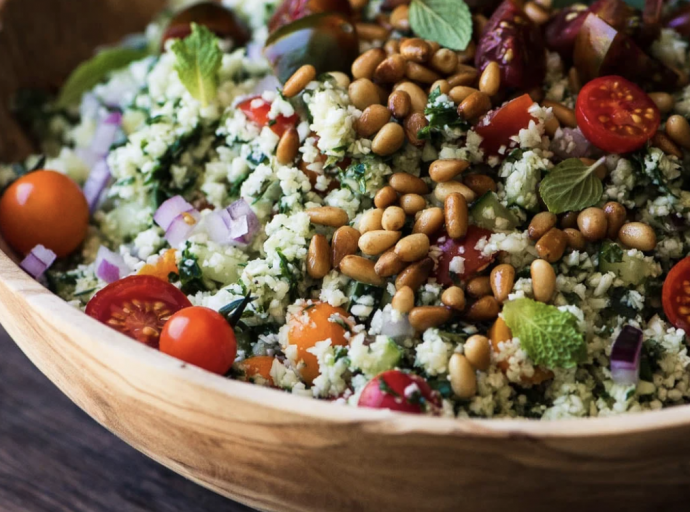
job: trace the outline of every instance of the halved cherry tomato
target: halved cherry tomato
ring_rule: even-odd
[[[349,0],[284,0],[275,12],[268,24],[269,31],[272,32],[284,26],[309,15],[318,13],[335,12],[340,13],[346,16],[352,16],[352,8]]]
[[[280,137],[290,128],[296,126],[299,120],[299,116],[295,113],[293,116],[287,117],[280,115],[273,121],[269,119],[269,115],[271,108],[271,104],[259,96],[244,100],[236,106],[246,115],[250,122],[256,123],[259,127],[263,127],[270,125],[271,130]]]
[[[275,357],[269,356],[255,356],[246,359],[239,363],[238,364],[243,373],[242,380],[254,382],[258,376],[260,377],[268,383],[268,385],[273,386],[273,380],[270,373]]]
[[[668,274],[664,282],[662,293],[662,299],[664,311],[668,319],[676,328],[685,330],[686,336],[690,336],[690,257],[686,257],[674,266]]]
[[[86,314],[130,337],[157,349],[161,332],[166,323],[173,314],[192,305],[184,293],[167,282],[152,276],[141,276],[137,275],[124,278],[107,286],[93,296],[86,308]]]
[[[220,38],[233,40],[235,46],[243,46],[250,40],[250,33],[244,25],[235,15],[233,11],[223,6],[219,2],[207,1],[192,5],[176,14],[171,20],[162,38],[163,46],[168,39],[183,39],[191,34],[191,24],[195,23],[204,26]]]
[[[348,313],[342,308],[334,307],[327,303],[319,302],[315,304],[306,306],[301,312],[292,316],[289,321],[288,343],[297,347],[297,362],[302,364],[299,371],[303,379],[310,385],[320,373],[319,365],[316,356],[308,351],[318,342],[330,339],[332,346],[344,346],[348,344],[346,337],[347,330],[344,326],[350,325]]]
[[[511,101],[500,108],[487,113],[479,122],[475,130],[483,139],[480,147],[489,155],[498,155],[501,147],[507,148],[503,155],[508,155],[508,149],[518,144],[510,139],[519,133],[521,129],[528,128],[531,120],[536,120],[529,112],[530,107],[535,103],[529,95],[525,94]]]
[[[165,281],[169,281],[170,274],[179,274],[179,270],[176,261],[176,250],[171,249],[166,251],[164,255],[154,264],[146,264],[139,270],[138,275],[148,275],[153,276]]]
[[[15,181],[5,192],[0,201],[0,232],[7,243],[17,252],[26,254],[37,245],[42,245],[56,253],[58,257],[67,256],[80,246],[87,234],[89,218],[89,208],[84,195],[78,185],[68,177],[58,172],[47,170],[40,170],[28,174]]]
[[[439,235],[438,239],[445,237],[445,241],[439,244],[438,241],[434,244],[439,246],[442,252],[438,260],[438,264],[435,271],[435,275],[437,282],[445,286],[455,285],[457,280],[466,280],[488,265],[494,260],[493,256],[486,256],[476,248],[477,243],[483,238],[488,238],[493,234],[491,231],[474,226],[470,226],[464,239],[460,240],[455,240],[449,237],[444,231]],[[451,275],[450,267],[453,259],[458,256],[464,258],[464,273]]]
[[[576,115],[579,128],[588,140],[597,147],[607,152],[619,154],[631,152],[640,148],[655,134],[660,124],[660,113],[655,104],[645,92],[633,83],[619,76],[606,76],[593,80],[585,85],[578,96],[576,107]]]
[[[423,378],[413,374],[405,373],[399,370],[388,370],[378,375],[367,384],[361,393],[358,403],[359,407],[386,409],[402,412],[417,414],[429,411],[436,412],[441,406],[441,400],[439,394],[431,388]]]
[[[231,367],[237,354],[237,344],[233,329],[222,315],[212,309],[196,306],[181,310],[174,314],[164,326],[160,339],[160,351],[213,373],[223,375],[227,373]]]

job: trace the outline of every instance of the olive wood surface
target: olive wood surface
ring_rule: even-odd
[[[532,510],[673,510],[686,509],[690,486],[690,406],[620,417],[550,422],[440,419],[344,407],[214,376],[128,339],[77,311],[22,272],[6,254],[0,252],[0,321],[32,362],[84,411],[135,448],[177,472],[217,492],[265,511],[446,511],[477,507],[484,511],[528,508]],[[0,0],[0,161],[25,155],[29,146],[5,107],[17,87],[53,86],[95,46],[139,27],[162,5],[162,0]]]

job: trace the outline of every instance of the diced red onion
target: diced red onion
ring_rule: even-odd
[[[611,352],[611,373],[613,381],[621,385],[634,385],[639,381],[640,357],[643,340],[643,334],[641,330],[629,325],[624,327],[613,344]]]
[[[389,337],[397,341],[401,341],[410,338],[414,338],[415,332],[408,319],[407,316],[401,315],[394,319],[391,310],[383,310],[382,315],[381,334]]]
[[[119,112],[111,112],[100,122],[95,132],[90,148],[91,152],[95,155],[101,157],[105,157],[109,151],[116,138],[118,130],[119,130],[122,122],[122,114]]]
[[[95,263],[95,275],[99,278],[108,283],[114,282],[128,275],[132,271],[125,262],[122,256],[109,250],[105,246],[101,246],[98,251]]]
[[[83,192],[86,198],[91,214],[95,211],[101,201],[103,194],[111,179],[111,175],[109,167],[105,159],[101,159],[92,169],[83,187]]]
[[[550,150],[559,158],[564,160],[570,158],[591,158],[600,154],[600,151],[587,140],[578,128],[573,129],[567,128],[559,128],[556,132],[550,146]]]
[[[259,230],[259,222],[258,218],[250,206],[244,199],[241,199],[230,205],[227,209],[213,212],[205,218],[206,229],[211,239],[215,242],[221,244],[227,244],[235,242],[245,244],[249,244]]]
[[[245,234],[238,238],[232,237],[243,243],[250,243],[260,228],[260,223],[258,217],[247,202],[243,199],[239,199],[230,205],[227,210],[233,220],[238,221],[244,216],[246,216],[247,230]]]
[[[178,247],[188,239],[196,228],[201,218],[200,213],[196,210],[190,210],[192,211],[183,212],[173,219],[165,233],[165,238],[172,247]]]
[[[40,278],[56,259],[56,254],[51,250],[46,248],[42,245],[36,245],[20,264],[20,267],[36,279]]]
[[[177,195],[167,200],[162,204],[155,213],[153,219],[163,230],[167,231],[175,219],[185,212],[191,212],[195,210],[193,206],[189,203],[181,196]]]
[[[252,96],[261,96],[263,93],[268,91],[275,92],[283,88],[275,75],[269,74],[263,78],[255,85],[250,94]],[[261,49],[258,53],[261,54]]]

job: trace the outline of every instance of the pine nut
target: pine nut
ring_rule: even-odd
[[[331,269],[331,257],[329,245],[325,236],[316,233],[311,240],[308,251],[307,262],[307,272],[309,276],[315,279],[321,279],[327,275]]]
[[[441,229],[444,221],[444,215],[441,208],[434,207],[422,211],[415,223],[413,229],[413,233],[423,233],[430,237]]]
[[[470,164],[466,160],[452,159],[447,159],[445,160],[436,160],[430,165],[429,174],[432,180],[438,183],[442,182],[446,182],[451,180],[466,170]]]
[[[459,105],[467,98],[479,90],[472,87],[466,86],[455,86],[450,90],[449,95],[453,102]]]
[[[363,138],[368,138],[378,132],[390,121],[391,115],[389,110],[385,107],[381,105],[369,105],[363,112],[360,118],[356,121],[355,126],[358,135]]]
[[[374,73],[374,78],[377,82],[390,84],[398,82],[405,76],[406,68],[406,61],[399,53],[390,55],[378,65]]]
[[[479,81],[479,90],[489,96],[494,96],[499,92],[501,83],[500,67],[497,62],[491,61],[484,70],[481,75]]]
[[[607,237],[614,240],[618,237],[618,232],[625,222],[627,217],[627,211],[624,206],[617,202],[607,202],[603,208],[607,222]]]
[[[493,269],[490,275],[490,282],[493,293],[494,296],[499,303],[505,302],[512,291],[515,281],[515,271],[514,267],[508,264],[501,264]]]
[[[384,211],[382,219],[382,226],[384,230],[391,231],[400,231],[404,225],[406,220],[406,215],[403,209],[397,206],[390,206]]]
[[[380,48],[373,48],[363,53],[353,62],[351,70],[352,71],[352,75],[355,79],[364,78],[370,79],[374,76],[374,72],[377,67],[386,57],[386,52]]]
[[[650,98],[655,103],[661,114],[668,114],[674,109],[675,105],[675,100],[673,96],[665,92],[652,92],[648,94]]]
[[[422,64],[428,61],[433,55],[430,45],[422,39],[418,38],[410,38],[401,42],[400,47],[400,53],[406,60]]]
[[[570,88],[571,92],[577,94],[581,89],[582,85],[579,73],[576,67],[571,67],[568,73],[568,84]]]
[[[384,209],[389,206],[393,204],[398,200],[398,196],[396,191],[392,187],[388,185],[379,190],[375,196],[374,203],[377,208]]]
[[[467,120],[473,120],[479,117],[491,109],[491,100],[487,95],[480,91],[472,94],[460,103],[458,107],[458,115]]]
[[[318,207],[307,209],[306,212],[309,217],[312,224],[339,228],[350,222],[347,214],[342,208],[327,206],[322,207]]]
[[[425,115],[419,112],[414,112],[404,120],[404,128],[407,139],[411,144],[417,147],[423,147],[426,142],[419,138],[419,131],[428,125],[428,121]]]
[[[428,236],[421,233],[409,235],[397,242],[395,249],[396,253],[401,260],[405,262],[414,262],[420,260],[428,255],[430,247],[430,242]]]
[[[477,83],[478,73],[476,70],[472,71],[466,70],[455,74],[447,78],[449,85],[453,88],[457,86],[475,86]]]
[[[276,157],[279,164],[283,165],[287,165],[293,162],[298,155],[300,143],[299,135],[296,129],[293,127],[284,132],[278,144],[276,151]]]
[[[556,226],[558,220],[555,214],[548,212],[540,212],[534,216],[528,227],[528,235],[533,240],[539,240],[543,236],[551,229]]]
[[[684,158],[683,157],[683,151],[663,132],[659,131],[652,137],[651,142],[652,146],[656,147],[662,150],[666,154],[675,156],[680,159]]]
[[[544,100],[542,103],[543,106],[552,109],[554,115],[558,120],[561,125],[571,128],[577,128],[577,120],[574,111],[561,103],[549,100]]]
[[[394,249],[391,249],[380,256],[375,265],[375,270],[378,275],[382,277],[389,277],[401,273],[406,267],[408,265],[399,258]]]
[[[373,140],[372,145],[372,151],[379,156],[387,156],[393,154],[401,148],[405,141],[405,133],[403,129],[399,124],[391,122],[381,128]]]
[[[384,209],[380,208],[368,210],[363,213],[359,221],[358,228],[360,234],[364,234],[371,231],[382,230],[382,220]]]
[[[404,119],[409,113],[411,109],[411,100],[409,94],[402,90],[398,90],[391,93],[388,99],[388,108],[393,116],[399,119]]]
[[[448,195],[444,203],[444,215],[447,232],[449,237],[453,239],[459,239],[464,237],[467,233],[469,222],[469,214],[467,201],[463,195],[456,193]]]
[[[448,368],[450,384],[455,396],[461,399],[469,399],[476,395],[477,391],[477,380],[475,370],[466,357],[462,354],[454,353],[449,360]]]
[[[649,225],[639,222],[632,222],[622,226],[618,234],[620,241],[627,246],[644,252],[652,251],[656,248],[657,242],[657,238],[655,232]]]
[[[677,144],[685,149],[690,150],[690,125],[684,117],[679,115],[673,115],[668,118],[666,125],[666,134]]]
[[[474,278],[467,282],[466,288],[467,294],[474,298],[479,298],[490,295],[492,294],[492,290],[489,276],[478,276]]]
[[[545,94],[543,87],[541,85],[537,85],[526,91],[528,95],[529,95],[533,102],[540,103],[544,100]]]
[[[430,46],[432,50],[432,54],[434,54],[441,49],[440,44],[437,42],[436,41],[427,39],[426,41]]]
[[[473,63],[475,59],[477,47],[475,41],[470,41],[470,42],[465,50],[456,52],[458,59],[458,63],[461,64]]]
[[[490,176],[482,174],[468,174],[463,176],[463,183],[475,193],[478,198],[489,192],[497,192],[497,184]]]
[[[536,251],[540,258],[552,263],[561,259],[565,251],[567,244],[567,239],[561,230],[557,228],[552,228],[538,240],[535,246]]]
[[[541,259],[534,260],[530,267],[530,273],[532,281],[532,287],[535,300],[546,303],[550,302],[555,292],[556,286],[556,275],[552,265],[546,261]]]
[[[375,286],[382,286],[385,282],[383,278],[379,277],[374,270],[374,262],[361,256],[349,255],[344,257],[340,263],[340,272],[344,275],[362,283]]]
[[[316,69],[311,65],[308,64],[301,67],[285,82],[282,93],[287,98],[291,98],[301,93],[308,84],[316,78]]]
[[[384,49],[388,55],[399,53],[400,40],[396,39],[389,39],[384,45]]]
[[[562,228],[577,228],[577,219],[579,215],[579,212],[567,212],[562,216],[560,220],[560,224]]]
[[[545,133],[551,138],[553,138],[560,127],[560,123],[555,116],[550,116],[547,120],[544,125]]]
[[[349,2],[353,10],[358,11],[360,11],[369,4],[369,0],[349,0]]]
[[[488,295],[481,298],[471,305],[467,313],[467,319],[471,321],[480,322],[492,320],[498,316],[500,309],[499,302],[492,296]]]
[[[416,291],[427,282],[430,274],[434,267],[434,261],[430,258],[427,257],[420,261],[410,265],[399,273],[396,282],[396,289],[399,289],[403,286],[408,286]]]
[[[425,84],[431,84],[442,78],[437,73],[415,62],[407,61],[405,64],[405,75],[408,79]]]
[[[473,202],[476,198],[476,194],[468,187],[457,181],[448,181],[450,182],[439,183],[434,191],[434,197],[440,202],[444,203],[446,199],[450,194],[457,193],[463,195],[468,203]]]
[[[406,215],[415,215],[426,207],[426,201],[421,195],[415,194],[404,194],[400,199],[400,205]]]
[[[530,20],[537,25],[543,25],[549,20],[550,16],[549,12],[541,6],[535,2],[531,1],[525,4],[524,9],[525,13]]]
[[[360,232],[352,227],[346,226],[342,226],[335,231],[332,240],[332,254],[331,258],[333,267],[337,269],[341,261],[345,256],[355,254],[358,249],[358,243],[360,236]]]
[[[410,30],[409,15],[409,5],[400,5],[395,8],[391,14],[390,21],[391,25],[397,30],[401,32],[406,32]]]
[[[463,311],[466,305],[466,301],[464,292],[461,287],[455,286],[451,286],[445,290],[442,294],[441,300],[444,305],[458,311]]]
[[[438,72],[444,75],[449,75],[453,73],[457,66],[458,62],[457,54],[454,51],[444,48],[437,51],[432,57],[430,63],[431,67]]]
[[[607,219],[603,210],[595,207],[591,207],[584,210],[578,215],[577,222],[580,231],[588,241],[593,242],[601,240],[607,236]]]
[[[428,185],[420,178],[407,173],[394,173],[389,180],[389,184],[400,194],[406,194],[413,193],[421,195],[425,195],[429,193]]]
[[[416,112],[423,113],[427,105],[428,97],[426,93],[418,86],[412,82],[406,81],[395,86],[394,90],[398,91],[399,90],[405,92],[410,96],[411,102],[411,111]]]
[[[442,94],[449,94],[451,88],[446,80],[440,79],[433,83],[429,88],[430,93],[438,90]]]
[[[342,72],[333,71],[328,73],[332,78],[335,82],[337,86],[342,88],[347,89],[351,83],[349,76]]]
[[[501,344],[511,340],[513,337],[510,329],[502,318],[498,317],[490,329],[488,333],[491,343],[494,352],[499,352]]]
[[[359,38],[364,41],[383,41],[387,40],[390,34],[389,30],[378,24],[372,23],[362,23],[360,22],[355,24],[356,31]]]
[[[380,255],[397,243],[401,236],[400,232],[387,231],[383,230],[376,230],[363,233],[358,241],[358,245],[362,253],[369,255]]]
[[[473,33],[482,35],[486,26],[489,20],[484,15],[480,14],[475,14],[472,16],[473,22]]]
[[[375,84],[370,79],[362,78],[351,83],[348,89],[349,96],[354,106],[358,109],[362,111],[371,105],[380,103],[379,93]]]
[[[398,289],[392,299],[391,304],[393,308],[400,313],[408,313],[414,308],[415,298],[413,290],[409,286],[404,286],[399,291]]]
[[[451,316],[451,311],[447,308],[443,306],[420,306],[412,309],[409,313],[409,317],[408,318],[411,325],[417,332],[423,332],[428,329],[441,326],[450,320]]]
[[[572,249],[578,251],[583,251],[586,247],[587,242],[584,236],[581,232],[576,229],[572,228],[567,228],[562,231],[566,237],[567,241],[567,246]]]
[[[464,350],[464,355],[473,367],[481,371],[487,371],[491,362],[491,354],[490,341],[486,336],[480,335],[473,335],[465,341]]]

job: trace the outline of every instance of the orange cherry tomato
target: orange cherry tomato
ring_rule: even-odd
[[[297,114],[287,117],[280,115],[274,120],[269,120],[269,115],[271,108],[271,104],[260,97],[256,96],[245,100],[238,104],[237,108],[243,112],[250,122],[252,122],[263,128],[268,125],[274,133],[280,137],[289,129],[297,125],[299,118]]]
[[[241,380],[254,382],[258,376],[267,381],[268,385],[272,386],[274,385],[273,380],[270,374],[273,363],[275,358],[271,356],[254,356],[239,363],[240,368],[244,374]]]
[[[685,330],[686,336],[690,336],[690,257],[686,257],[674,266],[668,274],[664,282],[662,293],[662,300],[664,311],[668,319],[676,328]]]
[[[297,347],[297,361],[303,363],[300,369],[301,377],[309,384],[320,374],[318,361],[315,355],[307,351],[318,342],[330,339],[332,346],[344,346],[349,343],[345,336],[347,331],[342,324],[346,325],[350,324],[348,313],[342,308],[334,307],[327,303],[319,302],[315,304],[306,306],[300,313],[292,316],[289,321],[288,343]],[[340,321],[331,321],[338,318]]]
[[[161,334],[160,343],[161,352],[216,374],[223,375],[227,373],[231,367],[237,354],[237,344],[233,329],[222,315],[211,309],[197,306],[184,309],[174,314],[165,325]]]
[[[27,254],[37,245],[42,245],[51,250],[59,257],[65,257],[77,249],[83,242],[87,234],[89,218],[89,208],[85,197],[77,184],[68,177],[58,172],[46,170],[41,170],[27,174],[13,183],[6,191],[0,200],[0,232],[7,243],[17,252]]]
[[[170,274],[180,274],[176,262],[176,251],[173,249],[168,249],[165,253],[155,264],[146,264],[139,270],[138,275],[149,275],[168,282]]]
[[[480,147],[489,155],[498,155],[501,147],[508,149],[518,144],[510,139],[519,133],[521,129],[528,128],[530,121],[535,118],[528,112],[534,102],[529,95],[525,94],[515,99],[498,109],[490,112],[483,117],[475,128],[476,133],[483,137]],[[504,153],[507,157],[508,150]]]
[[[186,295],[174,286],[165,281],[152,276],[141,276],[137,275],[124,278],[107,286],[93,296],[86,308],[86,314],[136,340],[153,347],[157,347],[162,329],[172,314],[184,308],[188,308],[192,306]]]

